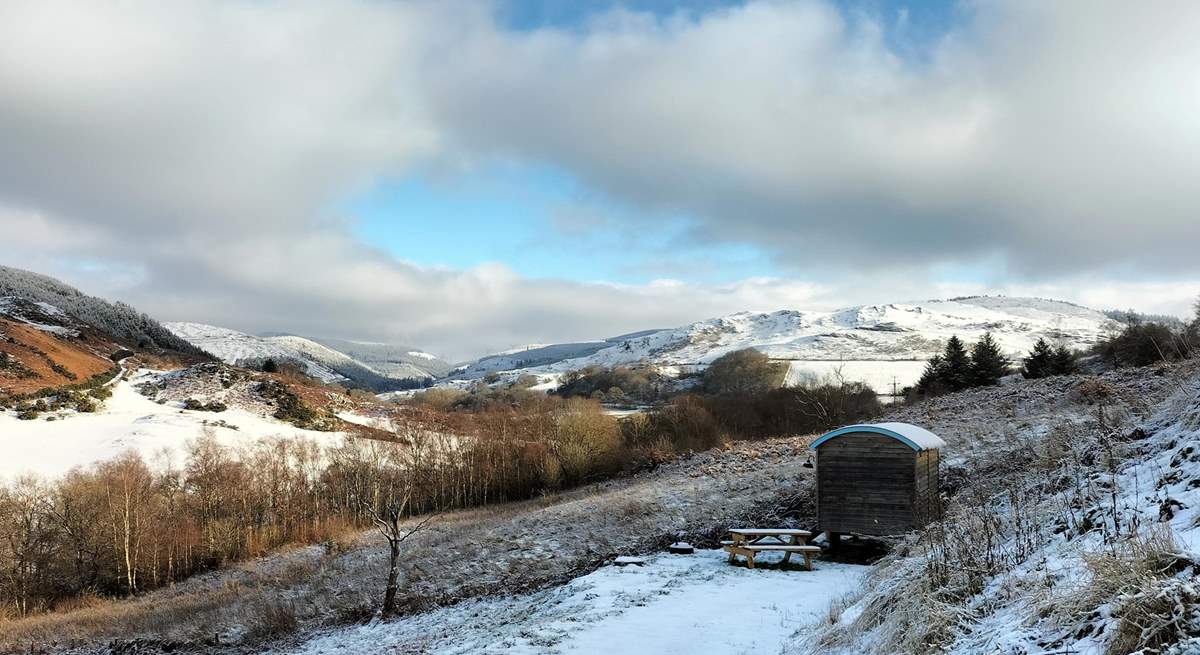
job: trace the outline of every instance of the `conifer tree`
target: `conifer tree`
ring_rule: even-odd
[[[935,394],[940,393],[943,389],[942,379],[943,371],[943,361],[941,355],[934,355],[929,359],[925,368],[917,384],[917,390],[923,394],[930,393]]]
[[[970,375],[969,380],[970,386],[988,386],[998,384],[999,380],[1009,372],[1010,361],[1005,356],[997,343],[989,332],[984,334],[982,338],[972,346],[970,358]]]
[[[1059,345],[1054,351],[1050,362],[1049,371],[1049,375],[1067,375],[1075,373],[1077,370],[1076,358],[1074,353],[1064,345]]]
[[[1033,379],[1045,377],[1052,374],[1051,369],[1054,359],[1054,353],[1051,347],[1043,338],[1039,338],[1029,355],[1023,360],[1022,375],[1028,379]]]
[[[963,342],[955,335],[948,340],[942,357],[943,362],[941,380],[949,391],[959,391],[970,386],[972,373],[971,366],[971,359]]]

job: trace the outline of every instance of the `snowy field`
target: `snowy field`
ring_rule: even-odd
[[[848,361],[798,360],[790,362],[786,380],[787,386],[796,386],[806,382],[820,382],[834,378],[840,373],[847,382],[865,382],[878,394],[891,394],[894,382],[897,390],[913,385],[918,381],[926,365],[926,360],[877,361]]]
[[[305,430],[234,408],[219,413],[182,410],[178,403],[159,404],[139,394],[133,386],[150,378],[154,373],[145,372],[112,385],[113,395],[94,413],[62,412],[55,419],[18,420],[12,411],[0,412],[0,450],[5,456],[0,459],[0,478],[32,473],[48,477],[58,476],[77,466],[84,466],[113,457],[127,450],[136,451],[150,463],[165,453],[178,465],[188,441],[200,435],[206,422],[221,421],[238,428],[210,427],[211,431],[220,442],[227,444],[247,443],[267,436],[305,437],[329,444],[340,442],[344,433]]]
[[[388,652],[436,652],[443,655],[482,653],[539,655],[564,654],[656,653],[664,655],[704,653],[773,653],[829,616],[830,604],[858,588],[868,566],[816,562],[812,572],[756,569],[728,565],[724,551],[701,550],[692,555],[657,555],[646,558],[644,566],[607,566],[562,586],[518,597],[475,600],[389,622],[379,622],[323,634],[288,652],[317,655]],[[767,556],[758,561],[777,561]]]

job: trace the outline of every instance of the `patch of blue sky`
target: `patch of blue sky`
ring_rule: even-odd
[[[501,25],[511,30],[524,31],[547,28],[572,31],[585,29],[592,18],[617,9],[640,13],[649,13],[660,19],[670,18],[682,14],[696,19],[708,13],[744,5],[749,0],[500,0],[496,6],[496,17]],[[926,61],[932,45],[965,20],[970,10],[970,4],[964,0],[823,0],[829,2],[851,21],[867,16],[883,26],[885,43],[898,55],[915,62]]]
[[[493,165],[459,175],[415,175],[404,179],[383,181],[342,208],[355,220],[357,236],[401,259],[421,265],[464,269],[486,262],[501,262],[523,276],[637,284],[665,278],[718,284],[754,276],[787,276],[766,253],[751,245],[735,243],[709,244],[690,238],[690,217],[647,214],[596,197],[563,171],[531,165]],[[591,17],[619,8],[667,18],[682,12],[693,17],[745,3],[741,0],[497,0],[497,19],[505,28],[519,31],[545,28],[571,30],[586,29]],[[922,63],[932,45],[963,19],[966,10],[960,0],[831,0],[850,22],[866,17],[883,25],[889,49],[914,63]],[[969,278],[987,277],[995,265],[960,273]]]
[[[660,18],[670,17],[682,12],[691,16],[699,16],[711,11],[745,4],[745,0],[523,0],[502,0],[496,4],[496,16],[502,26],[519,31],[547,28],[569,30],[581,29],[595,16],[616,10],[623,10],[640,13],[650,13]]]
[[[640,284],[659,279],[676,279],[693,282],[722,283],[754,276],[779,275],[777,267],[759,249],[743,244],[705,244],[690,238],[692,222],[687,217],[643,214],[582,191],[571,177],[551,169],[508,165],[489,167],[450,177],[421,175],[399,180],[383,181],[341,208],[352,219],[357,237],[399,259],[423,266],[462,269],[496,261],[527,277]]]

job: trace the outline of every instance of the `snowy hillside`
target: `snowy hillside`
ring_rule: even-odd
[[[60,318],[65,316],[99,329],[132,347],[147,347],[156,346],[199,355],[189,343],[177,337],[152,318],[123,303],[111,303],[105,300],[84,294],[78,290],[50,277],[15,268],[0,266],[0,296],[29,301],[54,309]]]
[[[970,343],[989,331],[1013,358],[1025,354],[1040,337],[1078,349],[1094,343],[1116,324],[1103,313],[1066,302],[1032,298],[974,297],[955,299],[852,307],[830,312],[783,310],[770,313],[742,312],[698,322],[675,329],[652,331],[588,344],[590,352],[579,344],[548,346],[526,353],[486,357],[460,371],[462,377],[479,377],[488,371],[509,370],[539,374],[563,372],[594,364],[611,365],[645,362],[679,368],[700,367],[731,351],[755,347],[775,359],[793,362],[789,380],[825,376],[841,365],[847,378],[866,380],[881,390],[895,378],[899,385],[911,384],[919,376],[924,361],[941,349],[947,339],[955,334]],[[555,349],[565,350],[564,356],[554,359]],[[536,355],[547,354],[540,362]]]
[[[173,333],[228,363],[258,369],[266,359],[274,359],[277,363],[290,362],[303,366],[311,377],[326,382],[353,383],[378,391],[388,391],[405,387],[413,381],[436,377],[429,369],[444,371],[450,367],[434,356],[418,351],[419,355],[408,355],[408,347],[403,351],[404,356],[424,364],[418,367],[393,352],[385,344],[361,344],[355,352],[367,352],[366,361],[337,348],[333,344],[354,344],[346,341],[329,340],[324,344],[312,339],[291,335],[261,337],[225,328],[198,323],[177,322],[165,324]]]
[[[151,384],[178,374],[142,370],[127,379],[114,380],[110,386],[112,394],[97,411],[89,413],[66,411],[52,413],[39,420],[18,420],[15,411],[0,411],[0,478],[12,479],[22,474],[33,473],[49,478],[62,475],[72,468],[110,459],[126,451],[135,451],[151,463],[163,454],[178,464],[189,442],[208,430],[222,443],[234,445],[274,436],[304,437],[329,446],[339,443],[346,434],[301,429],[245,407],[232,406],[223,412],[187,411],[179,401],[159,402],[138,392],[138,385]]]
[[[265,360],[274,358],[278,363],[293,362],[305,367],[308,375],[324,382],[342,381],[347,378],[325,365],[310,358],[300,351],[286,344],[225,328],[198,323],[182,322],[171,322],[164,325],[172,333],[227,363],[254,368],[260,367]]]
[[[921,652],[972,655],[978,653],[1040,653],[1193,655],[1200,650],[1200,380],[1195,363],[1153,373],[1126,369],[1100,378],[1063,378],[956,394],[903,409],[890,418],[923,422],[951,443],[941,473],[954,491],[945,498],[944,524],[908,541],[880,563],[861,590],[833,609],[817,640],[797,639],[781,651],[839,654]],[[954,443],[961,434],[975,441],[968,452]],[[1038,403],[1052,411],[1039,417]],[[998,420],[1006,406],[1012,415]]]
[[[557,344],[532,344],[489,355],[455,369],[450,377],[462,379],[472,379],[481,377],[490,373],[546,366],[569,360],[573,361],[590,356],[601,350],[612,345],[612,341],[594,341],[588,342]]]
[[[7,395],[32,393],[50,387],[80,383],[110,372],[114,365],[114,356],[125,348],[111,335],[72,317],[60,308],[49,303],[13,296],[0,296],[0,398]]]
[[[410,346],[373,342],[367,342],[315,337],[313,341],[339,352],[345,354],[376,371],[389,377],[415,379],[442,377],[450,371],[451,365],[435,355]]]

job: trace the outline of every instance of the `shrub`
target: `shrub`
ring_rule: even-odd
[[[523,374],[517,378],[517,380],[513,382],[513,386],[519,388],[529,388],[535,386],[540,382],[537,376],[530,374]]]
[[[578,483],[598,472],[611,473],[612,458],[621,442],[621,433],[615,419],[604,414],[597,403],[581,399],[570,399],[554,418],[554,433],[551,440],[554,453],[562,469],[563,479],[568,483]]]
[[[412,395],[408,402],[415,405],[420,405],[442,411],[448,411],[468,395],[468,392],[459,389],[447,388],[431,388]]]
[[[89,395],[93,398],[101,401],[109,399],[112,395],[112,388],[105,386],[101,386],[90,390]]]
[[[650,432],[662,436],[678,450],[705,450],[719,445],[724,441],[720,425],[700,397],[692,395],[683,395],[673,400],[668,406],[655,412],[650,415]]]
[[[713,361],[703,373],[703,386],[706,391],[713,394],[740,393],[764,393],[770,389],[782,386],[788,368],[784,363],[773,362],[764,354],[752,348],[748,348],[725,354]]]
[[[326,414],[317,412],[303,403],[286,385],[275,380],[268,380],[259,383],[255,391],[265,398],[274,402],[277,408],[273,415],[277,419],[285,421],[303,429],[326,430],[332,430],[338,425],[338,421]]]
[[[255,616],[250,628],[245,635],[245,640],[252,643],[278,639],[295,632],[299,624],[294,606],[284,601],[273,600],[261,603],[256,609]]]
[[[184,401],[183,406],[184,409],[193,411],[222,412],[228,409],[227,405],[220,401],[203,402],[194,398],[189,398]]]
[[[636,402],[649,403],[658,400],[665,383],[663,378],[655,369],[647,367],[637,369],[621,366],[606,367],[602,366],[589,366],[582,369],[568,372],[563,378],[555,394],[565,397],[589,397],[612,403]]]
[[[70,395],[70,401],[78,412],[87,413],[93,413],[99,408],[94,399],[87,395],[77,392]]]
[[[0,352],[0,370],[8,373],[20,379],[29,379],[36,375],[32,370],[27,367],[20,361],[7,353]]]
[[[1189,357],[1193,348],[1184,330],[1178,330],[1162,323],[1147,322],[1130,325],[1121,332],[1102,341],[1096,346],[1095,351],[1106,361],[1116,366],[1144,366],[1164,361],[1173,361]]]

